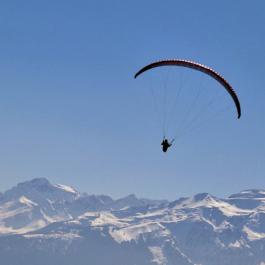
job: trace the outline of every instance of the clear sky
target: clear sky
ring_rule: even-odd
[[[170,199],[206,191],[221,197],[244,189],[265,187],[265,112],[264,108],[265,90],[265,4],[264,0],[248,1],[243,0],[203,1],[155,1],[81,0],[71,1],[67,0],[27,1],[14,0],[0,2],[0,162],[1,190],[3,191],[19,182],[38,177],[47,177],[51,182],[68,184],[88,193],[107,194],[118,197],[133,193],[139,196]],[[209,130],[201,128],[200,133],[187,137],[165,155],[160,149],[161,136],[154,125],[133,75],[143,65],[162,58],[180,58],[191,59],[213,67],[224,75],[237,91],[242,105],[242,120],[232,119],[222,124],[216,123]]]

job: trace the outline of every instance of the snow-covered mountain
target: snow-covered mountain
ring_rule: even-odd
[[[22,265],[26,264],[39,265],[45,264],[108,265],[145,265],[149,264],[172,265],[265,265],[265,190],[246,190],[224,199],[218,198],[206,193],[201,193],[189,198],[181,198],[172,202],[144,199],[140,199],[133,195],[116,200],[104,195],[90,195],[78,192],[74,188],[63,185],[54,185],[45,179],[36,179],[22,183],[0,195],[0,256],[3,264]]]

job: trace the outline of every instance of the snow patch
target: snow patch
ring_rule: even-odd
[[[149,247],[149,249],[153,256],[153,258],[152,262],[157,263],[155,264],[163,265],[167,264],[167,259],[164,255],[162,250],[161,247],[155,246],[151,246],[153,247]]]
[[[145,223],[141,223],[136,225],[132,225],[119,229],[120,230],[114,229],[110,229],[109,234],[113,237],[116,242],[120,243],[124,241],[126,241],[137,240],[141,235],[149,233],[149,234],[153,233],[153,236],[161,237],[165,237],[170,235],[170,233],[165,227],[160,224],[156,222],[147,222]]]
[[[242,242],[241,242],[237,240],[237,241],[234,242],[229,244],[228,247],[233,248],[241,248],[242,246]]]
[[[24,204],[28,206],[29,207],[38,206],[38,204],[33,202],[34,201],[29,200],[27,197],[23,196],[22,195],[19,199],[19,202],[22,204]]]
[[[252,241],[263,239],[265,238],[265,233],[259,233],[255,232],[246,226],[244,226],[243,230],[247,235],[249,240]]]
[[[37,220],[24,227],[23,228],[15,229],[10,226],[0,226],[0,234],[23,234],[37,230],[42,228],[46,226],[48,224],[43,220]]]
[[[99,226],[112,225],[118,227],[122,227],[129,224],[125,223],[127,222],[122,221],[115,216],[109,212],[101,212],[103,213],[99,213],[97,218],[91,222],[91,226]]]
[[[64,185],[60,184],[55,184],[57,185],[53,185],[56,187],[67,192],[74,193],[74,194],[78,193],[75,189],[69,186]]]
[[[51,239],[57,239],[68,240],[72,240],[77,238],[81,238],[80,235],[79,235],[75,233],[53,233],[51,234],[29,234],[23,235],[23,237],[28,238],[34,238]]]

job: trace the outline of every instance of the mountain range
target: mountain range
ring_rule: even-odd
[[[193,265],[265,265],[265,190],[259,189],[246,190],[232,195],[227,198],[219,198],[207,193],[196,194],[194,197],[180,198],[174,201],[142,199],[138,198],[134,195],[115,200],[105,195],[91,195],[79,192],[72,187],[59,184],[52,184],[44,177],[21,183],[0,194],[0,250],[1,264],[10,265],[56,265],[60,264],[69,265]]]

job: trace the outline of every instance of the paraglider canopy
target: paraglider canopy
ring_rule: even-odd
[[[157,67],[168,66],[177,66],[190,68],[204,73],[212,77],[217,81],[225,88],[232,98],[236,107],[237,111],[237,114],[238,120],[241,116],[241,108],[239,100],[234,90],[230,84],[217,72],[209,67],[193,61],[178,59],[174,59],[172,60],[163,60],[155,62],[152,63],[147,65],[141,69],[136,73],[134,77],[136,78],[143,73],[149,70]]]

